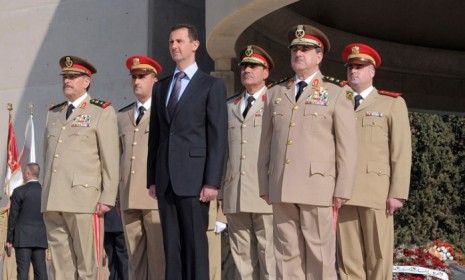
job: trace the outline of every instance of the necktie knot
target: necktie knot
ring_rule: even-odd
[[[360,94],[356,94],[358,95],[355,95],[354,100],[354,109],[356,110],[359,106],[360,105],[362,100],[363,100],[363,98]]]
[[[308,84],[304,81],[299,81],[301,82],[297,83],[298,89],[296,96],[296,100],[297,102],[299,98],[302,93],[307,85]]]
[[[69,117],[72,113],[75,108],[73,104],[71,103],[70,103],[67,108],[66,115],[66,119],[70,118]]]
[[[179,80],[183,79],[186,75],[185,72],[181,71],[175,74],[175,79]]]
[[[138,109],[139,113],[136,120],[136,125],[138,125],[142,118],[146,110],[144,106],[140,106]]]
[[[255,101],[255,98],[252,96],[248,96],[247,100],[247,104],[243,112],[243,117],[245,118],[248,112],[252,106],[254,101]]]

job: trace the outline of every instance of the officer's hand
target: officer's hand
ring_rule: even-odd
[[[156,185],[150,185],[148,192],[149,196],[153,198],[153,199],[157,199],[156,194]]]
[[[348,199],[337,197],[333,197],[333,208],[334,206],[337,210],[338,209],[348,201]]]
[[[265,200],[268,205],[271,205],[271,203],[268,195],[261,195],[260,197],[264,200]]]
[[[388,198],[386,202],[386,214],[389,215],[393,215],[395,211],[403,207],[404,200],[400,199],[392,198]]]
[[[98,203],[96,207],[96,213],[98,216],[102,216],[107,212],[111,210],[111,206],[110,206],[102,203]]]
[[[217,198],[218,193],[218,189],[216,187],[208,185],[204,185],[201,190],[199,200],[203,202],[208,202],[213,200]]]

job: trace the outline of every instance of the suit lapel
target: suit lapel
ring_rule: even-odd
[[[147,109],[141,120],[139,124],[139,126],[145,122],[150,119],[150,117],[151,109],[148,110]],[[134,114],[133,115],[134,117]],[[135,125],[135,122],[134,123]]]
[[[288,82],[285,92],[285,94],[291,103],[293,104],[297,103],[295,101],[295,82],[293,78],[292,80]]]
[[[189,82],[178,102],[176,105],[175,111],[172,119],[171,122],[173,122],[181,108],[191,96],[193,96],[197,89],[201,87],[202,75],[202,73],[200,69],[198,69]]]
[[[173,76],[171,75],[162,82],[161,81],[160,88],[160,95],[161,93],[160,101],[161,101],[159,105],[160,107],[162,117],[164,115],[167,122],[168,123],[170,123],[170,121],[168,113],[166,108],[167,100],[168,95],[169,87],[171,83]]]
[[[378,96],[377,90],[375,89],[373,89],[366,99],[362,102],[356,110],[356,112],[360,111],[364,109],[374,102]]]
[[[242,114],[241,109],[241,105],[244,93],[242,93],[241,96],[237,97],[234,101],[233,105],[232,106],[232,111],[241,122],[244,120]]]
[[[134,116],[136,108],[135,110],[136,106],[137,107],[135,104],[131,110],[128,110],[127,115],[128,113],[129,122],[134,126],[136,126]]]

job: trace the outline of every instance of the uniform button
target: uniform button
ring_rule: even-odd
[[[131,174],[135,174],[135,171],[133,170],[132,169]]]
[[[88,187],[88,184],[83,185],[86,187]]]
[[[293,110],[298,110],[299,108],[299,106],[297,105],[293,107]]]
[[[273,115],[277,115],[277,112],[273,112]]]
[[[290,127],[293,127],[297,124],[295,122],[291,122],[290,125]]]
[[[286,158],[285,164],[290,164],[291,162],[291,160],[287,159]]]
[[[244,128],[248,125],[245,124],[242,124],[241,127]]]
[[[131,159],[133,160],[137,157],[134,156],[132,156]]]
[[[293,144],[293,140],[288,140],[287,145],[292,145]]]
[[[52,171],[55,173],[58,171],[55,169]]]
[[[242,139],[241,144],[243,144],[247,143],[247,140],[243,140]]]
[[[382,173],[383,172],[379,171],[377,173],[378,176],[382,175]]]
[[[241,159],[245,159],[247,157],[245,155],[241,155]]]
[[[242,170],[241,175],[245,175],[245,171],[243,171]]]
[[[134,131],[137,132],[140,130],[137,128],[136,127]]]
[[[57,141],[60,143],[64,142],[60,139]]]
[[[137,145],[137,142],[133,142],[132,144],[133,146]]]
[[[65,130],[67,128],[64,126],[63,125],[62,130]]]
[[[59,156],[59,154],[55,154],[54,157],[54,158],[58,158]]]

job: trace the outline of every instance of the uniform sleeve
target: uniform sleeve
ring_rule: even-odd
[[[264,105],[262,120],[262,126],[260,142],[258,158],[258,170],[259,192],[260,196],[269,195],[269,168],[270,154],[271,140],[273,131],[272,122],[272,115],[270,102],[273,96],[273,92],[271,89],[268,94],[268,98]]]
[[[390,188],[388,197],[393,198],[404,199],[408,198],[410,179],[412,157],[411,138],[411,133],[408,116],[407,106],[403,98],[399,97],[394,101],[390,123],[390,153],[391,179]]]
[[[334,123],[336,154],[336,165],[337,175],[334,193],[334,197],[338,197],[348,199],[351,197],[355,179],[357,159],[357,146],[356,121],[353,106],[350,100],[346,98],[344,93],[339,93],[337,97],[335,110],[333,119]]]
[[[119,147],[117,119],[113,107],[108,107],[103,110],[97,127],[97,134],[100,160],[101,162],[102,190],[99,200],[100,203],[114,206],[118,188],[119,176],[119,160],[120,154]]]

